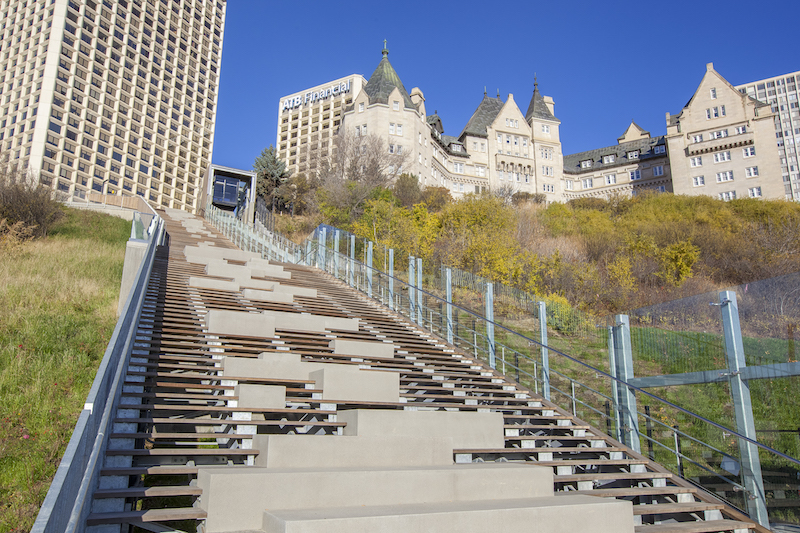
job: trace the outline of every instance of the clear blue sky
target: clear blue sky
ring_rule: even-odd
[[[655,136],[665,133],[665,112],[678,113],[696,90],[709,62],[733,85],[800,70],[794,27],[800,19],[800,1],[778,0],[762,4],[742,1],[674,0],[669,2],[568,0],[545,2],[447,1],[367,2],[228,0],[213,158],[214,163],[248,170],[262,149],[275,143],[279,97],[353,73],[369,77],[379,62],[384,39],[388,40],[389,59],[408,91],[418,86],[425,95],[427,113],[439,112],[447,135],[458,135],[481,100],[485,86],[491,96],[512,94],[524,114],[529,102],[536,73],[542,94],[554,97],[556,116],[560,119],[563,151],[567,154],[615,144],[632,119]]]

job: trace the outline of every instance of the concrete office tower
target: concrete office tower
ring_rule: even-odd
[[[781,179],[783,185],[785,197],[796,201],[800,200],[800,170],[797,151],[800,146],[800,103],[798,89],[800,82],[800,71],[736,86],[739,91],[753,98],[770,105],[771,111],[775,113],[774,120],[775,139],[777,146],[777,152],[780,159]]]
[[[224,0],[9,0],[0,5],[0,29],[2,37],[0,56],[0,107],[0,153],[7,168],[29,172],[43,184],[79,198],[92,191],[126,196],[139,194],[155,205],[197,211],[203,176],[211,161],[226,5]]]
[[[362,75],[353,74],[282,97],[279,102],[277,141],[276,146],[279,158],[286,163],[288,170],[295,174],[302,173],[312,176],[316,174],[319,162],[329,156],[332,146],[332,139],[341,125],[344,108],[352,103],[354,97],[360,92],[366,81]]]
[[[769,105],[741,93],[725,80],[710,64],[696,92],[678,115],[666,114],[668,151],[675,194],[708,195],[725,200],[748,197],[777,199],[785,197],[781,176],[781,167],[774,140],[774,115]]]

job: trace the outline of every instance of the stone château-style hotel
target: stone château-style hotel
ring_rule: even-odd
[[[368,80],[358,73],[285,96],[279,102],[277,142],[278,154],[294,173],[315,173],[320,160],[333,148],[332,137],[341,130],[352,135],[378,134],[389,153],[406,153],[404,171],[417,175],[422,186],[447,187],[454,196],[503,188],[516,192],[543,193],[548,202],[591,196],[603,198],[613,194],[635,195],[643,189],[691,195],[710,195],[724,200],[752,197],[799,199],[800,193],[794,138],[800,143],[797,82],[800,72],[734,87],[709,65],[695,94],[678,114],[667,114],[667,134],[653,137],[633,121],[614,145],[563,156],[559,132],[562,122],[556,117],[553,98],[542,95],[536,82],[524,114],[511,93],[504,99],[485,95],[458,136],[446,135],[439,115],[428,115],[422,89],[414,87],[409,94],[388,59],[388,52],[384,47],[382,59]]]

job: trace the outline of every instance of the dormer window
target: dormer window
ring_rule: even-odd
[[[665,146],[663,145],[658,145],[654,147],[654,153],[657,154],[664,154],[665,152]]]
[[[454,152],[461,152],[461,145],[453,144],[451,147]]]
[[[581,168],[591,168],[592,164],[592,160],[585,160],[580,162]]]
[[[399,110],[399,101],[393,101],[393,110]]]
[[[603,163],[605,164],[614,163],[615,161],[615,155],[613,154],[609,155],[607,155],[603,156]]]
[[[364,112],[365,106],[363,102],[362,102],[358,104],[358,111],[359,113]]]
[[[627,157],[628,155],[628,159],[638,159],[639,157],[639,152],[638,150],[636,151],[632,151],[628,152]]]

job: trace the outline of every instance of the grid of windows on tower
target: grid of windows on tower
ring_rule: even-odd
[[[49,112],[47,119],[38,121],[49,131],[42,152],[40,180],[51,187],[80,197],[91,191],[125,195],[139,194],[162,206],[196,209],[201,178],[211,160],[225,5],[222,1],[192,0],[181,2],[166,0],[69,1],[63,18],[55,15],[51,0],[16,0],[0,11],[0,34],[2,38],[0,91],[2,148],[18,168],[36,168],[40,162],[27,159],[33,145],[33,128],[38,112]],[[49,47],[59,47],[55,80],[44,80],[45,61]],[[63,34],[60,42],[50,37]]]

